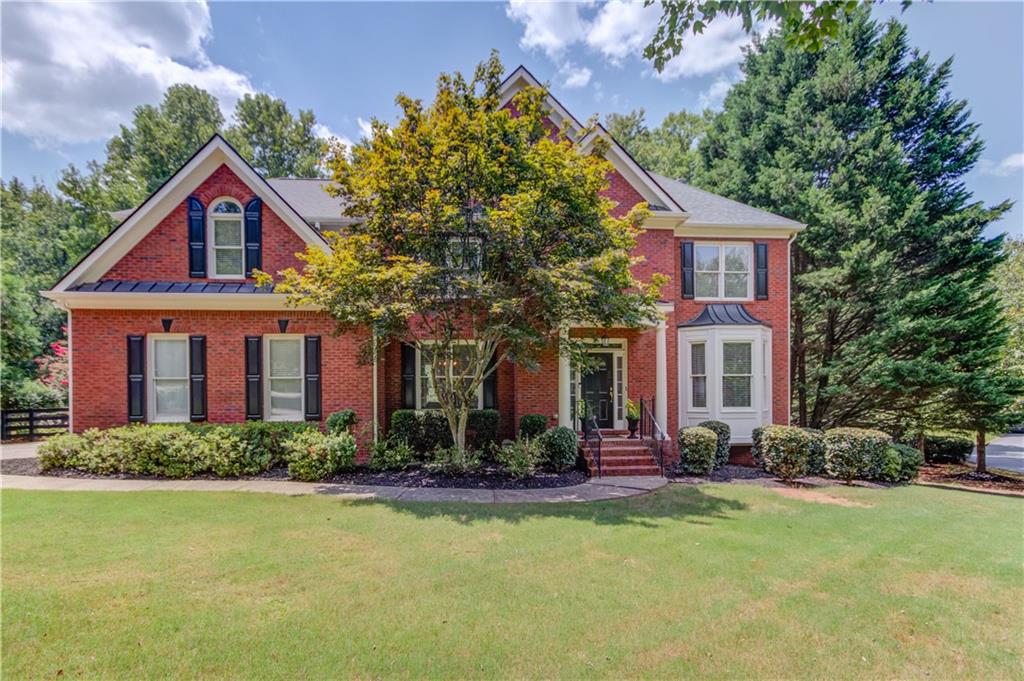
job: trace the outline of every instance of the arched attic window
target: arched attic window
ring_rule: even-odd
[[[231,198],[221,198],[214,201],[208,214],[209,244],[209,262],[212,263],[210,278],[244,278],[244,233],[243,212],[240,204]]]

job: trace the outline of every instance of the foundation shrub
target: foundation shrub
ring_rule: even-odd
[[[707,428],[696,426],[679,429],[677,436],[677,444],[680,455],[680,460],[677,468],[678,472],[689,475],[708,475],[715,468],[718,438],[715,432]]]
[[[289,476],[298,480],[309,481],[318,481],[335,474],[354,469],[357,446],[354,437],[346,432],[335,434],[325,434],[315,429],[298,433],[284,443],[287,452]]]
[[[532,476],[541,460],[542,450],[537,438],[520,437],[516,440],[507,443],[496,450],[495,459],[511,477],[519,479]]]
[[[729,425],[721,421],[713,420],[708,420],[698,424],[699,427],[707,428],[715,433],[717,440],[716,449],[715,468],[718,468],[728,463],[730,446],[731,432]]]
[[[827,430],[823,437],[826,465],[826,471],[829,476],[850,482],[854,479],[880,479],[888,458],[887,452],[892,442],[890,436],[880,431],[860,428],[843,427]]]
[[[545,414],[532,413],[530,414],[525,414],[520,418],[519,427],[519,436],[529,438],[537,437],[544,433],[548,425],[548,418]]]
[[[541,448],[544,465],[557,472],[563,472],[571,469],[575,466],[578,456],[578,441],[576,433],[570,428],[565,426],[557,426],[546,431],[537,439]]]
[[[797,426],[770,425],[764,427],[760,435],[760,445],[762,465],[766,471],[784,480],[789,481],[806,475],[809,467],[810,436]]]

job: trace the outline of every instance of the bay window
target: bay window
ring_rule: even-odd
[[[695,279],[695,299],[750,299],[752,282],[751,271],[753,244],[719,244],[697,243],[695,247],[694,275]]]
[[[722,408],[751,408],[752,386],[752,342],[723,342],[722,347]]]
[[[264,359],[266,420],[279,421],[298,421],[304,419],[303,362],[303,335],[273,335],[265,337]]]
[[[184,335],[149,334],[149,386],[148,395],[150,422],[184,422],[189,420],[189,376],[188,337]]]
[[[694,343],[690,346],[691,368],[691,407],[703,409],[707,407],[706,372],[706,343]]]

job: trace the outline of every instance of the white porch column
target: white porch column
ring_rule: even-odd
[[[558,425],[573,428],[573,416],[571,412],[570,379],[571,368],[569,358],[560,352],[558,358]],[[562,337],[567,336],[567,331],[563,330],[561,333]]]
[[[667,406],[667,366],[666,321],[660,320],[656,328],[655,399],[655,420],[668,436]]]

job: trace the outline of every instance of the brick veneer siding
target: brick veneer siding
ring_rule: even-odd
[[[231,281],[225,279],[189,278],[187,208],[183,201],[101,278],[108,279],[134,280],[205,281]],[[274,273],[287,268],[301,265],[294,253],[305,251],[305,241],[273,211],[264,204],[262,208],[262,263],[264,271]],[[193,191],[208,210],[215,199],[223,197],[233,198],[243,207],[256,193],[226,165],[222,165]],[[207,268],[208,274],[212,265],[208,261]]]
[[[127,424],[127,377],[126,336],[133,334],[163,334],[161,319],[174,318],[171,334],[206,335],[208,421],[215,423],[233,423],[245,420],[244,379],[244,338],[248,335],[279,334],[278,319],[289,318],[288,334],[321,336],[322,413],[324,417],[340,409],[354,409],[360,421],[357,430],[362,439],[372,433],[372,367],[358,363],[359,336],[352,334],[333,335],[334,321],[320,313],[289,310],[262,312],[151,310],[73,310],[71,347],[73,428],[76,433],[94,427],[103,428]]]

